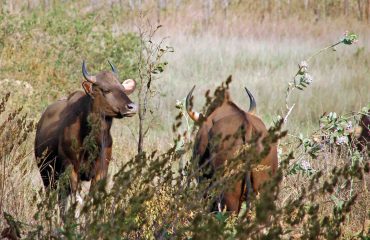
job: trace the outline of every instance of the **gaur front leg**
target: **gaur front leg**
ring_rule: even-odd
[[[70,175],[70,185],[71,191],[73,194],[77,194],[76,193],[78,189],[79,175],[77,170],[76,172],[76,170],[72,165],[72,169]]]
[[[92,189],[97,182],[107,177],[108,167],[110,160],[111,160],[112,150],[111,146],[103,149],[102,150],[101,154],[98,158],[95,163],[94,170],[94,176],[91,182],[91,185],[90,190]]]
[[[71,197],[75,197],[77,192],[78,192],[79,174],[77,169],[76,169],[74,165],[71,164],[66,167],[68,175],[68,178],[69,182],[67,182],[59,186],[61,191],[62,195],[63,198],[67,198],[69,194]]]

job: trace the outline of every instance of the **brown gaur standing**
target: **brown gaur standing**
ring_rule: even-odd
[[[238,150],[255,136],[259,136],[257,143],[257,151],[261,152],[263,149],[262,139],[266,137],[268,133],[265,125],[261,119],[254,115],[256,104],[254,98],[247,88],[245,88],[250,100],[250,107],[248,112],[244,111],[231,101],[228,89],[224,93],[223,102],[210,113],[206,116],[191,109],[190,102],[195,85],[186,97],[186,107],[188,114],[193,121],[201,123],[196,136],[192,160],[198,160],[198,166],[205,168],[210,167],[211,171],[203,174],[200,179],[205,178],[209,179],[213,177],[215,171],[223,165],[228,159],[232,159]],[[227,188],[220,198],[221,208],[226,207],[227,211],[239,212],[242,203],[250,193],[252,187],[254,192],[258,193],[263,183],[270,179],[272,174],[276,172],[278,165],[277,148],[277,144],[271,144],[269,154],[256,166],[252,169],[251,173],[247,175],[245,179],[239,179],[234,185]],[[243,129],[244,135],[238,135],[234,133]],[[213,210],[217,210],[215,203]]]
[[[137,107],[127,96],[135,90],[136,84],[134,80],[128,79],[121,84],[115,67],[110,63],[112,71],[104,71],[94,76],[90,76],[86,69],[85,62],[82,63],[82,73],[85,79],[82,85],[85,91],[77,91],[69,95],[68,98],[60,100],[48,106],[38,123],[35,140],[35,154],[43,182],[46,188],[55,188],[56,182],[62,173],[69,167],[71,167],[69,191],[76,192],[79,180],[92,180],[92,186],[98,181],[107,176],[108,167],[112,154],[112,137],[110,131],[112,124],[113,118],[132,117],[137,111]],[[87,142],[93,142],[93,146]]]

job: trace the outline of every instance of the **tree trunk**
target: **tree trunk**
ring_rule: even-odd
[[[180,9],[179,8],[182,3],[182,0],[176,0],[175,5],[176,3],[176,9]]]
[[[161,14],[163,10],[166,11],[167,5],[167,4],[166,0],[157,0],[157,23],[159,24],[160,22]]]
[[[224,15],[224,18],[226,21],[227,17],[227,12],[230,2],[229,0],[222,0],[222,7]]]
[[[288,14],[286,15],[290,16],[292,11],[292,5],[291,0],[287,0],[288,8]],[[280,9],[282,6],[281,1],[279,0]],[[280,12],[282,12],[281,9]]]
[[[315,17],[315,22],[318,22],[321,18],[321,17],[320,2],[319,4],[316,0],[314,3],[314,7],[313,9]]]
[[[267,4],[267,11],[268,15],[270,15],[271,16],[273,8],[273,1],[268,1]]]
[[[135,10],[135,0],[129,0],[129,6],[131,10]]]
[[[367,21],[369,21],[370,19],[370,0],[366,0],[366,7],[365,12]]]
[[[309,1],[310,0],[304,0],[304,9],[307,10],[308,9]]]
[[[144,126],[143,127],[144,122],[144,118],[142,113],[143,112],[139,110],[139,128],[138,145],[138,154],[141,154],[143,151],[144,134],[143,128]]]
[[[203,3],[204,20],[204,24],[206,31],[208,28],[208,24],[209,26],[210,19],[212,12],[213,4],[213,0],[205,0]]]
[[[177,24],[179,12],[180,6],[182,2],[182,0],[176,0],[175,5],[175,21]]]
[[[283,11],[283,9],[282,4],[280,0],[276,0],[276,4],[275,11],[272,11],[277,13],[277,15],[276,19],[279,21],[280,19],[281,17],[282,19],[285,14]],[[288,7],[286,15],[288,15],[289,17],[290,11],[290,0],[287,0]],[[277,11],[276,9],[277,7]]]
[[[124,9],[124,5],[123,0],[119,0],[120,8],[122,11]]]
[[[344,15],[347,16],[348,15],[348,11],[349,5],[348,0],[343,0],[343,5]]]
[[[7,10],[11,13],[15,12],[14,11],[14,2],[12,1],[8,1],[6,2],[7,8]]]
[[[363,11],[362,7],[361,0],[357,0],[357,2],[359,13],[359,19],[362,20],[363,18]]]
[[[325,0],[323,0],[323,15],[325,19],[328,15],[329,15],[327,9],[327,1]]]

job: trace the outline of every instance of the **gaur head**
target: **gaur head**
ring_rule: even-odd
[[[82,85],[86,93],[92,98],[94,110],[99,111],[105,116],[117,118],[127,117],[131,117],[136,113],[138,108],[136,104],[131,101],[128,96],[130,94],[135,90],[136,86],[136,82],[130,78],[126,80],[121,84],[118,78],[117,70],[112,63],[108,61],[111,67],[112,71],[105,71],[101,72],[96,75],[89,75],[86,69],[85,61],[83,61],[82,66],[82,73],[86,81],[83,82]]]
[[[193,92],[195,88],[195,84],[188,94],[186,98],[186,109],[189,116],[194,122],[199,122],[202,120],[200,119],[206,120],[208,116],[206,116],[203,114],[193,110],[191,101]],[[250,100],[250,106],[248,112],[249,113],[254,114],[256,110],[256,103],[254,98],[250,91],[245,87],[245,89],[247,93]],[[227,90],[223,92],[222,104],[219,104],[219,107],[225,104],[230,103],[235,104],[231,102],[229,94]]]

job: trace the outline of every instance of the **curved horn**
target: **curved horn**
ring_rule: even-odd
[[[249,97],[250,101],[250,106],[248,112],[253,113],[255,113],[256,109],[256,102],[253,96],[249,90],[245,87],[245,89]]]
[[[186,109],[189,116],[193,121],[198,122],[199,120],[199,119],[203,118],[203,116],[202,114],[192,110],[192,106],[190,106],[190,103],[193,91],[195,89],[195,85],[194,85],[190,92],[188,94],[186,98]]]
[[[113,73],[118,74],[117,70],[113,64],[108,60],[108,62],[111,67]]]
[[[88,81],[92,83],[95,83],[96,81],[96,77],[94,76],[90,76],[86,69],[86,65],[84,60],[83,59],[82,67],[82,71],[84,78]]]

